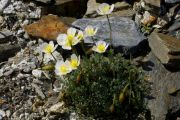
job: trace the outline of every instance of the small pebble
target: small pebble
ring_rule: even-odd
[[[10,76],[14,71],[15,70],[11,69],[3,74],[5,75],[3,76]]]
[[[6,111],[0,110],[0,116],[3,117],[6,115],[5,112]]]

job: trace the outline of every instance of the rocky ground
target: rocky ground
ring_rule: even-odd
[[[180,120],[180,34],[180,0],[150,0],[132,1],[128,0],[124,1],[113,0],[110,2],[107,0],[27,0],[0,0],[0,119],[9,120],[32,120],[36,119],[49,120],[55,120],[59,119],[66,120],[74,120],[78,118],[74,112],[69,112],[63,102],[59,102],[61,95],[59,91],[61,87],[60,81],[48,79],[46,72],[43,73],[43,77],[39,78],[33,75],[32,71],[38,67],[42,58],[36,56],[39,44],[53,40],[55,41],[58,33],[64,33],[68,27],[72,26],[80,29],[84,29],[86,25],[92,25],[99,28],[96,38],[105,39],[109,36],[103,33],[108,33],[108,24],[105,18],[96,14],[96,8],[101,2],[115,3],[115,9],[110,17],[113,34],[113,45],[116,51],[122,53],[126,56],[132,55],[135,63],[138,66],[142,67],[147,76],[147,80],[151,83],[151,90],[149,95],[146,99],[148,108],[150,109],[149,113],[148,120]],[[86,42],[91,44],[92,41],[87,39]]]

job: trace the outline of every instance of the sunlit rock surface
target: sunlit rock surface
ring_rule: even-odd
[[[145,37],[140,33],[138,28],[134,21],[128,18],[120,17],[114,17],[110,18],[110,23],[112,27],[112,46],[120,50],[124,49],[128,51],[130,50],[133,53],[137,52],[139,46],[138,45],[145,40]],[[94,19],[87,19],[83,18],[78,20],[73,23],[74,26],[83,30],[87,27],[85,26],[91,25],[98,28],[97,36],[96,34],[94,37],[94,39],[99,40],[104,40],[108,42],[110,37],[110,32],[107,19],[106,18]],[[84,41],[86,41],[84,42],[90,44],[93,42],[92,39],[87,37]]]

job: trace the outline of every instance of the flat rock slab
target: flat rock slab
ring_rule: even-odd
[[[150,94],[148,98],[148,106],[150,110],[154,120],[172,120],[174,117],[174,120],[175,120],[177,114],[180,109],[180,70],[177,70],[172,72],[165,68],[159,60],[155,57],[153,53],[151,53],[145,58],[146,60],[146,68],[148,68],[149,69],[145,69],[146,73],[149,77],[149,82],[151,83],[151,87]]]
[[[166,3],[179,3],[180,1],[180,0],[165,0]]]
[[[38,2],[46,3],[46,4],[51,2],[51,0],[34,0]]]
[[[64,4],[69,2],[82,2],[83,0],[55,0],[55,3],[56,5],[61,5],[61,4]],[[85,1],[85,0],[84,1]]]
[[[8,58],[14,56],[21,48],[20,49],[20,45],[17,44],[13,45],[12,45],[8,43],[2,43],[4,44],[0,44],[0,62],[7,60]]]
[[[145,40],[145,38],[139,31],[137,26],[133,20],[123,17],[112,17],[111,16],[110,21],[112,28],[112,36],[113,40],[112,43],[113,47],[123,49],[121,48],[126,48],[126,50],[130,50],[133,49],[132,53],[133,52],[135,52],[137,50],[132,48],[136,48],[141,42]],[[109,36],[110,32],[107,20],[106,18],[94,19],[90,19],[82,18],[84,19],[80,19],[74,22],[73,25],[74,26],[83,30],[87,27],[85,26],[91,25],[98,28],[98,31],[97,34],[93,37],[97,40],[102,40],[109,41]],[[85,43],[87,43],[92,45],[93,42],[91,38],[88,37],[84,39]]]
[[[161,4],[161,2],[160,4],[161,0],[145,0],[145,3],[151,6],[154,6],[159,8]]]
[[[12,35],[13,35],[11,31],[7,30],[2,30],[4,31],[0,31],[0,45],[2,43],[6,43],[10,41],[10,37],[12,37]]]
[[[152,51],[159,60],[160,58],[160,61],[164,64],[170,65],[171,66],[180,67],[180,40],[179,40],[176,38],[169,35],[168,35],[161,33],[154,32],[150,35],[149,40],[149,44],[151,48]]]

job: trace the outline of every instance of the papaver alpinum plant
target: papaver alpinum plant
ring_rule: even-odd
[[[55,79],[60,80],[63,85],[60,92],[64,92],[61,100],[63,100],[80,115],[90,116],[94,118],[105,119],[109,119],[114,120],[117,116],[123,119],[136,118],[139,113],[143,111],[143,98],[145,94],[145,85],[143,73],[142,74],[141,69],[138,68],[129,61],[122,57],[122,55],[114,53],[112,47],[112,31],[109,16],[107,15],[111,14],[115,6],[104,3],[97,8],[97,13],[100,15],[105,15],[107,19],[109,27],[110,32],[110,36],[109,41],[106,40],[94,39],[94,36],[96,36],[99,28],[89,25],[83,30],[80,30],[72,27],[68,29],[66,34],[59,34],[57,38],[57,44],[52,41],[40,45],[40,54],[42,54],[43,58],[40,68],[32,71],[32,73],[35,77],[40,78],[44,72],[43,71],[49,72],[49,77],[46,73],[49,79]],[[90,49],[86,47],[84,39],[86,37],[92,37],[93,43]],[[59,56],[59,49],[70,53],[70,55],[63,56],[60,60]],[[80,54],[81,52],[79,47],[80,47],[85,54]],[[130,111],[133,115],[129,116]]]

